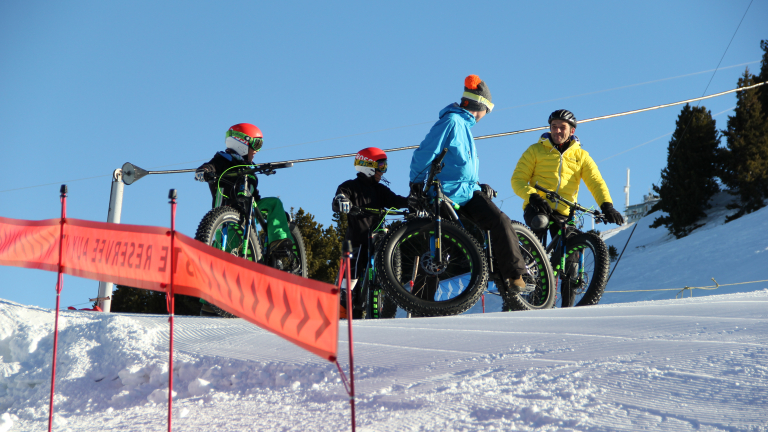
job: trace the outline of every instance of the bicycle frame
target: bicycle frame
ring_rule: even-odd
[[[560,274],[555,276],[564,279],[565,271],[566,252],[568,243],[567,239],[569,226],[578,232],[575,226],[576,211],[589,214],[599,222],[605,222],[604,216],[598,211],[594,210],[590,210],[577,203],[572,202],[562,197],[554,191],[551,191],[536,184],[534,188],[545,193],[548,199],[555,203],[563,203],[569,207],[569,216],[563,223],[558,233],[546,247],[547,253],[551,255],[557,249],[559,249],[560,261],[559,266]],[[578,274],[580,279],[583,278],[584,268],[584,254],[581,254],[579,258]],[[556,222],[550,221],[549,226],[553,225]]]
[[[456,206],[454,202],[444,195],[442,185],[440,180],[435,178],[441,171],[444,165],[442,162],[449,149],[445,148],[432,163],[431,169],[425,185],[424,193],[425,197],[429,196],[429,191],[434,188],[433,207],[433,213],[431,217],[436,223],[436,235],[433,235],[430,240],[430,252],[434,261],[438,266],[442,264],[442,255],[440,241],[442,237],[442,225],[441,207],[444,202],[445,207],[452,219],[460,224],[459,218],[454,209]]]
[[[387,234],[388,229],[380,225],[371,232],[368,238],[368,256],[366,262],[366,267],[363,280],[358,283],[362,284],[358,295],[360,300],[357,306],[364,306],[365,316],[369,316],[373,317],[373,306],[368,300],[371,286],[377,277],[374,261],[376,256],[379,252],[381,242],[376,240],[377,235]],[[380,216],[397,215],[408,217],[410,212],[404,211],[395,211],[383,209],[355,208],[355,210],[361,213],[367,213]]]
[[[557,250],[559,250],[560,261],[559,266],[560,270],[565,270],[565,265],[567,246],[567,240],[569,227],[573,227],[573,230],[578,231],[575,227],[575,212],[573,207],[570,208],[569,216],[563,223],[558,232],[546,247],[546,251],[550,256]],[[580,257],[579,269],[579,273],[583,273],[583,253]],[[561,271],[559,276],[555,270],[555,276],[558,277],[563,278],[564,271]],[[552,226],[556,222],[550,221],[548,226]]]
[[[276,169],[292,167],[293,163],[287,163],[283,164],[274,164],[252,165],[247,169],[241,169],[246,166],[239,166],[233,167],[224,172],[218,177],[217,181],[216,208],[224,204],[224,198],[230,200],[232,205],[240,210],[243,214],[247,215],[247,222],[243,230],[243,250],[247,252],[249,245],[249,235],[251,229],[255,228],[254,219],[258,222],[263,232],[267,231],[267,222],[248,186],[249,175],[258,173],[263,174],[268,176],[276,173]],[[222,180],[233,185],[237,183],[229,181],[226,177],[243,177],[243,183],[242,188],[247,199],[247,204],[233,197],[227,197],[223,194],[222,189],[218,184]],[[264,245],[263,256],[267,255],[267,245]],[[236,172],[230,173],[226,172],[235,168],[240,168]]]
[[[447,147],[440,154],[433,162],[425,187],[425,195],[428,196],[430,189],[434,189],[433,208],[431,218],[433,218],[437,226],[437,235],[432,237],[431,246],[432,257],[438,265],[442,263],[442,255],[440,246],[440,242],[434,240],[441,238],[442,208],[446,209],[450,219],[466,229],[464,225],[461,221],[456,211],[460,209],[452,200],[444,195],[441,181],[434,177],[441,172],[443,166],[442,161],[447,153]],[[493,250],[490,237],[490,231],[484,229],[483,234],[483,246],[486,246],[483,251],[486,257],[489,275],[494,274],[493,259]]]

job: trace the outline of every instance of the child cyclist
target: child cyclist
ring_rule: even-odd
[[[195,173],[195,180],[208,183],[213,198],[212,207],[221,205],[221,195],[217,194],[217,190],[220,186],[222,194],[227,197],[235,197],[243,192],[236,191],[236,185],[223,182],[213,181],[214,175],[220,175],[228,171],[234,171],[235,167],[247,167],[252,166],[255,153],[261,149],[263,144],[263,135],[259,128],[249,123],[239,123],[229,128],[225,135],[226,150],[217,152],[210,161],[200,166]],[[264,215],[268,225],[267,232],[270,251],[283,250],[291,251],[294,241],[283,205],[280,199],[276,197],[260,197],[257,187],[258,183],[256,176],[251,176],[249,183],[252,188],[251,192],[259,209]],[[214,311],[207,307],[207,303],[203,303],[201,314],[206,315]]]
[[[375,229],[382,223],[383,217],[370,214],[349,214],[351,207],[379,209],[396,208],[398,209],[408,207],[408,198],[393,193],[386,185],[381,184],[382,176],[387,170],[387,157],[384,151],[378,148],[370,147],[360,150],[357,154],[354,161],[355,168],[358,173],[355,179],[345,181],[337,189],[332,204],[333,211],[348,214],[348,225],[344,241],[350,240],[353,246],[352,269],[351,273],[354,298],[359,297],[359,289],[356,285],[356,280],[362,277],[365,271],[369,254],[372,249],[371,238],[371,230]],[[353,318],[359,318],[362,313],[362,299],[353,299]],[[346,308],[342,304],[341,317],[347,317]],[[342,295],[342,301],[345,302],[346,297]]]

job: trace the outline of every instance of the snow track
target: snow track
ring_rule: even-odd
[[[358,426],[362,431],[465,430],[524,430],[634,431],[643,429],[673,431],[766,431],[768,408],[768,289],[759,292],[545,311],[464,315],[459,317],[382,320],[355,323]],[[334,365],[240,319],[176,317],[175,429],[231,431],[252,430],[346,430],[349,424],[348,402]],[[162,398],[167,390],[167,317],[64,312],[59,383],[57,387],[57,430],[101,430],[109,428],[141,432],[164,428],[167,409]],[[10,416],[4,422],[14,430],[44,430],[47,419],[46,369],[50,366],[51,312],[0,301],[0,371],[0,403]],[[340,362],[346,366],[346,328],[340,330]]]

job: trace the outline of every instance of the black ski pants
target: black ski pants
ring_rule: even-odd
[[[502,278],[510,278],[515,279],[520,276],[527,274],[525,263],[519,248],[519,242],[509,217],[498,208],[484,192],[475,191],[472,198],[460,208],[462,213],[477,225],[481,229],[490,231],[491,244],[497,261]]]
[[[351,278],[358,280],[352,288],[353,296],[353,306],[355,310],[355,314],[354,318],[359,318],[360,311],[362,307],[363,298],[360,293],[362,287],[364,282],[364,278],[367,277],[366,273],[366,269],[370,260],[368,244],[358,246],[354,246],[352,256],[350,260],[351,267],[350,272]],[[341,298],[341,304],[346,307],[346,297]]]
[[[553,218],[557,222],[548,227],[552,239],[557,235],[560,228],[567,219],[567,216],[555,212],[550,216],[537,210],[532,205],[527,205],[524,211],[524,220],[525,222],[537,236],[541,242],[545,245],[548,221]]]

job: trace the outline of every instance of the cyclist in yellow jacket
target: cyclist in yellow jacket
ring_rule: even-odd
[[[524,200],[524,220],[543,241],[551,218],[556,223],[552,226],[553,234],[568,215],[568,209],[565,205],[552,203],[544,198],[544,194],[539,192],[533,187],[536,183],[545,188],[555,191],[568,200],[576,202],[581,180],[582,179],[605,215],[608,222],[621,225],[624,221],[622,215],[613,207],[608,188],[601,176],[596,164],[588,152],[582,149],[579,139],[574,134],[578,122],[572,112],[563,109],[555,111],[549,116],[550,132],[543,134],[537,143],[530,146],[523,154],[517,164],[511,179],[513,191]]]
[[[556,110],[549,117],[550,132],[543,134],[537,143],[530,146],[523,154],[517,164],[511,179],[512,188],[524,201],[524,221],[544,243],[548,226],[554,236],[568,217],[569,208],[562,204],[555,204],[545,199],[543,194],[533,187],[536,183],[545,188],[554,191],[570,201],[576,202],[581,179],[583,180],[605,215],[607,221],[616,224],[623,224],[623,217],[613,206],[609,191],[594,161],[588,153],[582,149],[579,140],[574,134],[577,123],[575,116],[569,110]],[[561,288],[563,308],[573,306],[572,281],[578,279],[580,253],[576,252],[566,257]],[[563,230],[567,238],[574,234],[576,230]],[[555,255],[554,260],[560,259]]]

